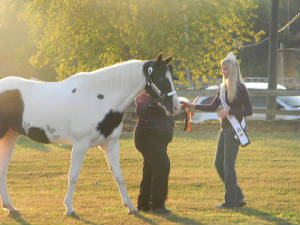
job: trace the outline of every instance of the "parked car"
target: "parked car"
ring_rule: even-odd
[[[300,119],[300,96],[278,96],[276,99],[276,105],[277,103],[276,109],[280,109],[299,112],[299,115],[276,115],[275,118],[277,120],[285,120]],[[220,120],[216,112],[202,112],[192,112],[190,121],[193,123],[199,123],[208,120]],[[266,109],[267,100],[265,96],[250,96],[251,104],[252,102],[253,109]],[[245,84],[248,89],[249,90],[253,89],[258,90],[265,90],[269,87],[267,83],[255,82],[246,82]],[[213,100],[214,96],[210,96],[208,97],[200,97],[195,100],[197,104],[209,104]],[[255,113],[251,116],[247,117],[248,120],[265,120],[267,115]],[[218,86],[211,86],[206,89],[209,90],[217,90]],[[287,88],[281,85],[277,85],[277,89],[285,89]]]

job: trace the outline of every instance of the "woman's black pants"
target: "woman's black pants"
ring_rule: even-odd
[[[135,145],[137,149],[142,155],[144,160],[143,173],[142,179],[140,185],[140,192],[138,198],[138,209],[146,210],[150,209],[155,209],[160,207],[164,207],[165,202],[167,198],[168,188],[168,183],[170,167],[170,161],[167,152],[167,146],[169,142],[165,140],[159,135],[155,135],[152,131],[150,135],[149,133],[142,129],[136,129],[134,135]]]
[[[237,178],[235,168],[235,162],[237,157],[239,146],[239,141],[234,138],[235,134],[234,130],[230,127],[231,128],[225,128],[221,129],[219,136],[217,150],[215,160],[215,166],[220,177],[224,183],[226,192],[225,193],[225,205],[231,207],[237,207],[239,200],[243,200],[244,196],[241,189],[237,183]]]

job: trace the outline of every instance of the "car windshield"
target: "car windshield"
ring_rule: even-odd
[[[278,98],[286,104],[291,107],[299,107],[300,105],[300,96],[279,96]]]

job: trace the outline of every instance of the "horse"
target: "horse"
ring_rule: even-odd
[[[0,192],[3,209],[8,210],[9,214],[19,213],[10,200],[7,188],[6,177],[9,163],[19,136],[23,135],[34,141],[42,143],[67,144],[72,144],[71,160],[68,177],[68,188],[64,199],[65,215],[76,215],[73,206],[73,195],[85,155],[89,148],[101,146],[105,153],[107,163],[111,170],[115,182],[119,189],[123,205],[128,207],[128,213],[133,214],[137,212],[128,195],[121,169],[119,152],[120,147],[119,138],[121,134],[123,125],[122,115],[124,111],[137,95],[144,90],[157,99],[160,105],[164,108],[167,115],[172,116],[177,115],[181,109],[174,86],[172,78],[172,68],[170,62],[173,57],[163,58],[163,54],[159,54],[156,60],[132,60],[120,63],[91,72],[82,72],[71,76],[61,82],[51,82],[35,81],[17,77],[8,77],[0,80]]]

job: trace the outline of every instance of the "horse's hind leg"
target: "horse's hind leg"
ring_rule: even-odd
[[[17,211],[12,204],[9,197],[7,188],[6,179],[7,172],[8,168],[8,165],[12,156],[15,144],[18,138],[18,133],[11,129],[6,132],[6,133],[0,140],[0,193],[2,201],[2,208],[9,210],[9,214],[16,213]]]
[[[135,207],[133,205],[126,189],[123,176],[120,167],[120,159],[119,152],[120,146],[119,139],[112,139],[103,146],[101,146],[105,149],[106,159],[108,164],[111,169],[114,179],[119,189],[124,206],[128,207],[129,211],[128,213],[131,214],[135,214],[137,211]]]

